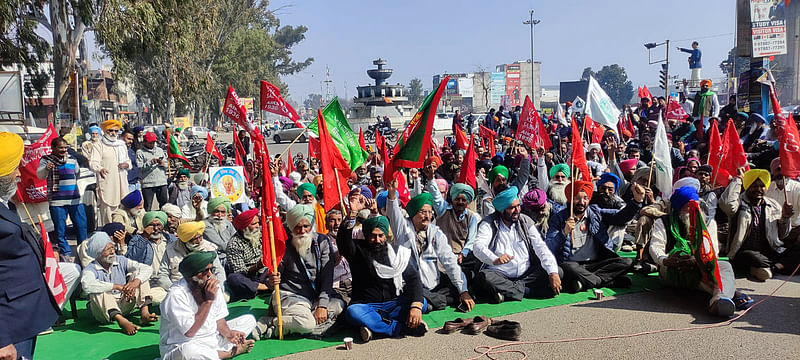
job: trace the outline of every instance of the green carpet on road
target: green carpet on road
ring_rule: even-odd
[[[44,360],[57,359],[61,360],[78,359],[98,360],[107,358],[113,360],[143,359],[147,360],[159,358],[159,327],[158,323],[140,329],[136,336],[123,335],[116,324],[102,325],[95,323],[86,309],[86,301],[77,301],[78,317],[77,321],[68,318],[65,326],[55,327],[55,333],[38,337],[35,358]],[[444,322],[455,318],[482,315],[490,317],[498,317],[543,308],[571,304],[592,299],[592,291],[586,291],[581,293],[571,294],[564,293],[552,299],[526,299],[516,302],[507,302],[500,304],[477,304],[473,310],[467,314],[456,312],[454,308],[434,312],[422,316],[431,329],[443,326]],[[343,344],[341,339],[349,334],[345,333],[321,340],[314,340],[290,336],[281,341],[273,339],[258,341],[251,353],[236,357],[236,359],[260,359],[269,358]],[[247,313],[253,314],[257,318],[267,313],[267,297],[260,297],[252,300],[229,303],[230,318]],[[632,276],[634,285],[626,289],[603,289],[606,296],[627,294],[660,288],[656,273],[648,276],[638,275]],[[136,323],[138,319],[138,312],[128,318]],[[64,315],[70,315],[68,304]],[[356,335],[353,331],[350,336]]]

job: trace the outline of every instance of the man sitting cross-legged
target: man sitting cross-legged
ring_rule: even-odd
[[[256,325],[254,315],[246,314],[230,320],[225,319],[229,314],[222,290],[222,284],[213,274],[214,268],[213,263],[216,258],[216,252],[196,252],[188,255],[180,262],[179,269],[184,278],[173,284],[169,289],[166,297],[161,305],[162,318],[160,330],[161,339],[159,349],[162,360],[197,359],[227,359],[252,350],[254,341],[246,339]]]
[[[697,189],[688,186],[675,189],[670,199],[672,209],[670,213],[658,219],[654,222],[649,249],[652,258],[659,266],[659,276],[664,285],[692,289],[698,289],[711,295],[708,309],[713,314],[721,316],[732,316],[735,307],[743,310],[753,302],[749,297],[737,291],[734,274],[731,264],[717,259],[718,248],[715,234],[711,234],[707,231],[702,213]],[[703,251],[704,246],[708,247]]]
[[[406,208],[409,218],[402,213],[396,191],[397,183],[395,179],[387,184],[388,195],[387,208],[387,216],[390,221],[392,230],[398,240],[398,245],[411,249],[413,262],[419,270],[423,288],[423,293],[430,307],[424,311],[444,309],[447,305],[458,306],[463,303],[467,310],[471,310],[474,305],[474,301],[467,290],[467,281],[458,263],[458,258],[455,254],[445,234],[436,225],[431,223],[434,217],[434,200],[432,195],[426,192],[419,194],[409,201]]]
[[[233,224],[237,231],[230,243],[228,248],[227,271],[227,283],[231,293],[231,300],[250,299],[255,297],[258,291],[264,291],[268,289],[266,283],[267,269],[262,262],[262,236],[258,214],[259,209],[251,209],[241,213],[234,218]]]
[[[337,242],[340,254],[347,259],[352,271],[352,299],[346,311],[346,319],[350,324],[361,327],[362,341],[369,341],[374,333],[394,337],[404,334],[420,336],[427,332],[427,325],[421,318],[423,309],[427,306],[422,291],[419,272],[411,263],[411,250],[404,246],[394,247],[387,239],[390,229],[389,220],[382,215],[364,220],[361,228],[353,228],[354,222],[348,221],[339,229]]]
[[[609,227],[616,225],[621,226],[631,220],[639,210],[645,195],[644,188],[637,184],[633,184],[633,199],[622,209],[602,209],[596,205],[589,205],[593,188],[592,182],[577,181],[568,185],[565,190],[569,205],[549,219],[549,228],[546,241],[564,272],[566,291],[577,292],[586,289],[605,286],[620,287],[627,287],[631,285],[631,279],[625,275],[633,263],[631,259],[619,257],[616,253],[610,235]]]
[[[154,303],[160,303],[166,295],[166,290],[158,286],[158,280],[159,266],[161,263],[167,247],[173,241],[163,230],[168,220],[166,213],[159,211],[149,211],[144,216],[142,222],[143,229],[140,233],[133,236],[128,246],[128,250],[125,256],[130,259],[151,267],[153,272],[150,281],[151,293]]]
[[[139,328],[126,319],[125,315],[129,314],[136,308],[141,308],[141,325],[147,325],[159,318],[156,314],[150,313],[149,306],[152,301],[150,294],[149,280],[153,270],[148,266],[115,254],[113,242],[105,232],[96,232],[88,239],[87,254],[95,259],[83,271],[81,277],[81,284],[84,291],[88,294],[90,303],[89,308],[94,318],[100,323],[109,323],[113,320],[117,322],[124,332],[128,335],[135,335]]]
[[[520,301],[524,297],[553,297],[561,292],[561,279],[555,258],[542,239],[532,220],[519,212],[521,207],[517,188],[512,186],[497,194],[492,201],[494,212],[482,220],[478,227],[478,231],[472,253],[483,263],[475,279],[475,287],[494,302],[498,303],[508,300]]]
[[[283,327],[285,333],[310,334],[315,337],[319,337],[332,325],[335,318],[343,311],[344,303],[332,288],[334,261],[331,261],[331,247],[327,236],[314,233],[311,230],[315,227],[314,206],[305,204],[298,204],[286,214],[286,222],[291,230],[291,237],[287,242],[286,251],[276,273],[269,275],[271,286],[280,286],[281,304]],[[255,334],[256,338],[274,336],[277,325],[276,318],[271,316],[260,317]],[[277,305],[273,298],[270,313],[275,314],[274,308]]]

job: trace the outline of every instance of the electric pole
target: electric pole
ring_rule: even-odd
[[[522,23],[526,25],[530,25],[531,53],[531,60],[530,58],[531,66],[531,98],[535,103],[535,84],[534,63],[535,65],[534,58],[534,25],[539,24],[541,20],[534,20],[533,15],[534,17],[534,10],[529,10],[530,19]]]

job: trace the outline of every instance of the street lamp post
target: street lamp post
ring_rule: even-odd
[[[665,85],[664,83],[665,91],[665,99],[669,97],[669,49],[670,40],[665,40],[665,42],[659,43],[647,43],[643,46],[648,50],[648,60],[649,64],[665,63],[664,66]],[[662,45],[666,45],[666,58],[663,60],[653,61],[651,58],[650,52],[652,49]]]
[[[535,80],[534,69],[534,25],[539,24],[541,20],[534,20],[533,15],[535,10],[529,10],[530,19],[522,23],[526,25],[530,25],[531,53],[531,94],[532,100],[535,100],[535,85],[534,78]]]

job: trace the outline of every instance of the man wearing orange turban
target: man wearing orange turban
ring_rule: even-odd
[[[593,183],[584,181],[576,181],[566,186],[565,193],[569,204],[550,219],[546,241],[564,274],[564,291],[577,292],[587,289],[601,287],[627,287],[631,285],[631,279],[625,275],[632,265],[632,259],[619,257],[615,251],[616,245],[611,237],[609,228],[613,226],[623,226],[639,212],[645,195],[644,187],[632,183],[633,197],[622,209],[602,209],[596,205],[589,205],[593,190]]]
[[[710,79],[705,79],[700,82],[700,90],[694,95],[694,106],[692,112],[692,116],[695,118],[702,118],[704,129],[707,129],[709,125],[708,119],[712,117],[717,117],[720,107],[717,95],[711,89],[712,84]]]
[[[122,126],[120,121],[111,119],[101,123],[102,135],[100,141],[92,146],[89,158],[89,167],[97,175],[97,192],[99,203],[99,226],[112,222],[112,213],[119,209],[121,200],[129,191],[127,176],[127,171],[132,165],[125,142],[119,139]]]

